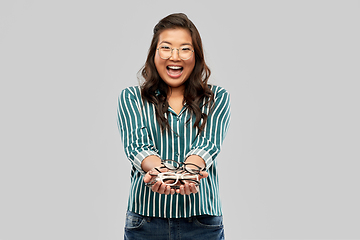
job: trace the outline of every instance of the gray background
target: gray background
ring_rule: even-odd
[[[136,74],[145,61],[154,25],[163,17],[174,12],[185,12],[198,28],[203,39],[207,61],[213,72],[211,82],[225,87],[231,93],[232,107],[232,122],[221,153],[218,158],[227,237],[231,239],[360,239],[359,147],[360,139],[359,89],[360,39],[360,1],[354,1],[179,1],[89,1],[1,0],[0,5],[0,103],[1,107],[0,194],[0,240],[109,240],[122,239],[129,184],[130,165],[124,155],[116,124],[117,96],[124,87],[138,84]]]

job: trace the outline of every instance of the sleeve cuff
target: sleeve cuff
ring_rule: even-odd
[[[209,169],[213,162],[213,159],[210,154],[206,151],[202,149],[193,149],[186,155],[185,159],[189,157],[191,155],[196,155],[200,157],[205,161],[206,167],[205,167],[207,171]]]
[[[141,164],[144,159],[149,156],[154,155],[159,157],[160,159],[160,155],[156,152],[149,150],[144,150],[140,152],[134,157],[133,163],[134,167],[143,175],[147,174],[146,173],[141,167]]]

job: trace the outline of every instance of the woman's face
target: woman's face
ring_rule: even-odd
[[[172,53],[170,58],[166,59],[161,58],[157,50],[154,59],[155,64],[157,71],[164,82],[171,88],[184,88],[184,84],[189,77],[193,70],[195,65],[195,52],[193,52],[190,58],[186,60],[184,60],[179,57],[179,52],[175,49],[193,49],[192,40],[190,33],[187,29],[178,28],[174,29],[167,29],[160,33],[157,48],[161,47],[168,49],[173,49]]]

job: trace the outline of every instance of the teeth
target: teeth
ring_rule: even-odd
[[[168,68],[176,70],[179,69],[183,68],[179,66],[168,66]]]

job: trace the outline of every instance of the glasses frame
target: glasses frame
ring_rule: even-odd
[[[155,175],[151,174],[149,175],[156,176],[151,182],[144,184],[149,187],[150,187],[156,183],[157,181],[161,181],[164,184],[171,187],[173,189],[179,189],[180,187],[179,185],[175,185],[179,182],[182,184],[184,184],[183,180],[189,181],[196,185],[194,186],[199,186],[200,184],[198,175],[190,174],[186,172],[182,173],[166,172],[162,172]],[[174,182],[169,183],[166,181],[170,181],[169,180]]]
[[[197,174],[201,176],[203,175],[200,172],[204,170],[199,166],[193,163],[178,162],[170,159],[166,159],[168,160],[161,160],[161,163],[163,166],[159,168],[166,168],[169,170],[177,172],[182,172],[184,171],[193,174]],[[194,166],[198,169],[194,171],[187,169],[186,166],[191,166],[189,165]],[[166,165],[165,164],[166,162],[170,162],[173,164],[174,168],[170,168]],[[162,172],[160,171],[155,168],[157,171]],[[174,166],[175,165],[177,166]]]
[[[161,57],[160,52],[160,50],[159,50],[161,46],[160,46],[155,50],[157,50],[159,57],[165,60],[166,60],[172,57],[173,53],[173,50],[176,49],[178,51],[178,55],[180,59],[185,61],[186,60],[190,59],[193,56],[194,50],[193,48],[191,51],[192,52],[190,57],[185,59],[184,60],[181,56],[180,58],[180,48],[173,48],[170,47],[171,51],[170,56],[167,58],[165,58]]]
[[[155,174],[149,173],[151,176],[155,177],[150,182],[145,184],[145,185],[150,187],[158,181],[160,181],[166,185],[170,186],[173,189],[180,189],[180,185],[175,185],[180,181],[181,184],[184,184],[183,180],[191,181],[196,186],[200,186],[199,176],[203,176],[201,173],[204,169],[195,164],[191,163],[178,162],[170,159],[166,160],[161,160],[161,164],[164,165],[159,168],[164,169],[165,168],[170,171],[165,172],[161,171],[157,168],[153,168],[159,173]],[[195,167],[198,169],[192,169],[190,170],[185,167],[190,165]],[[175,181],[171,183],[167,183],[168,180],[172,180]],[[168,161],[173,167],[166,164]]]

